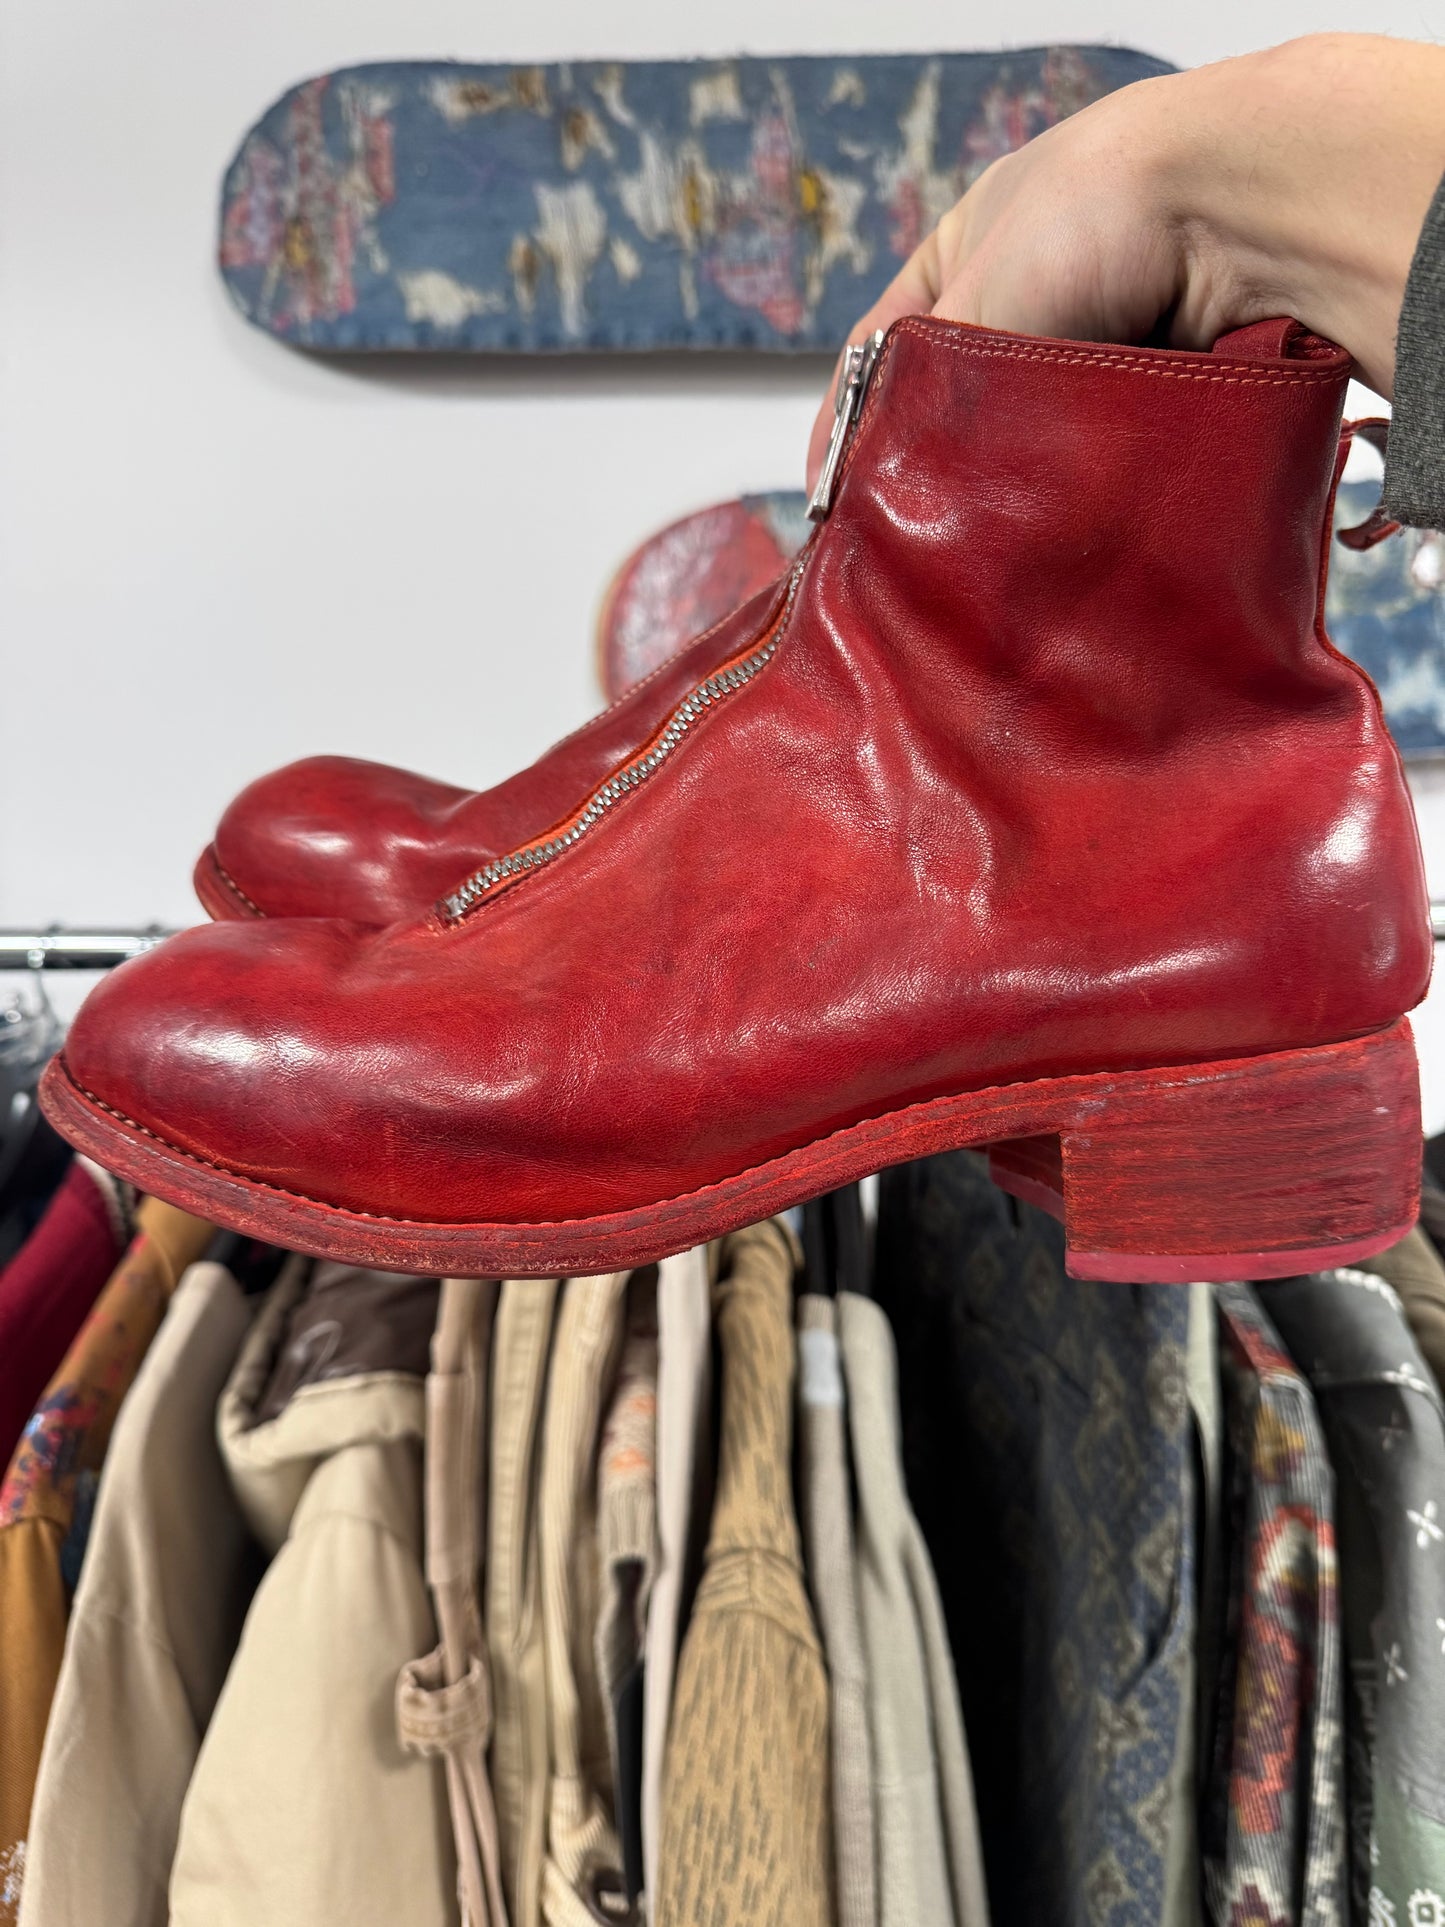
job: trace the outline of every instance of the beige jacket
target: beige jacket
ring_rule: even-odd
[[[544,1401],[558,1283],[550,1279],[522,1279],[503,1282],[492,1337],[491,1413],[484,1616],[492,1683],[493,1719],[489,1769],[498,1822],[504,1892],[513,1927],[535,1927],[540,1917],[548,1790],[547,1696],[540,1598],[540,1557],[537,1523],[537,1495]]]
[[[457,1927],[456,1867],[444,1769],[439,1761],[404,1750],[397,1732],[395,1697],[400,1668],[436,1645],[437,1632],[422,1565],[422,1454],[425,1376],[438,1299],[437,1283],[322,1265],[310,1290],[292,1273],[276,1286],[255,1323],[221,1404],[218,1421],[222,1455],[248,1525],[272,1560],[251,1604],[239,1649],[205,1736],[182,1810],[170,1891],[172,1927]]]
[[[206,1726],[231,1664],[257,1570],[254,1546],[232,1493],[215,1438],[216,1405],[245,1336],[252,1308],[228,1272],[211,1263],[187,1270],[113,1431],[36,1783],[20,1927],[166,1927],[168,1884],[184,1796]]]

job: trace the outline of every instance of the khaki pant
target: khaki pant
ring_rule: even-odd
[[[597,1674],[594,1639],[599,1588],[596,1518],[596,1471],[603,1405],[615,1373],[622,1338],[628,1273],[567,1280],[564,1288],[547,1390],[538,1514],[550,1767],[542,1914],[549,1927],[589,1927],[623,1887],[620,1847],[613,1826],[610,1751]]]
[[[548,1773],[546,1684],[541,1615],[536,1509],[542,1414],[558,1282],[554,1279],[507,1280],[501,1288],[492,1341],[492,1404],[484,1614],[492,1673],[493,1719],[490,1770],[498,1823],[504,1892],[514,1927],[531,1927],[540,1917]]]

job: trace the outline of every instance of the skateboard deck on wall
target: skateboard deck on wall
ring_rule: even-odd
[[[610,701],[755,592],[777,579],[807,537],[806,496],[800,491],[774,491],[715,505],[682,519],[649,538],[623,562],[605,595],[597,635],[599,679]],[[1445,535],[1409,529],[1362,552],[1333,542],[1326,610],[1326,629],[1337,646],[1365,669],[1379,687],[1392,732],[1406,758],[1445,753]],[[1338,493],[1334,528],[1352,528],[1366,521],[1379,498],[1379,482],[1343,483]]]
[[[1364,551],[1333,544],[1326,607],[1326,630],[1339,648],[1366,669],[1378,687],[1393,736],[1406,758],[1445,753],[1445,535],[1406,528]],[[1336,503],[1335,530],[1364,524],[1380,500],[1380,482],[1341,483]]]
[[[700,348],[832,351],[941,214],[992,161],[1106,92],[1172,68],[1122,48],[1056,47],[1015,52],[506,66],[400,62],[353,67],[310,79],[285,93],[246,136],[224,179],[219,265],[236,306],[261,329],[310,349],[340,351],[502,351]]]

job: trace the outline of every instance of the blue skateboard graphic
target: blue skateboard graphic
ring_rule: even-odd
[[[685,348],[833,351],[935,222],[991,161],[1118,86],[1172,70],[1164,62],[1125,49],[1058,47],[1017,52],[506,66],[398,62],[355,67],[313,78],[285,93],[246,137],[224,179],[219,263],[231,295],[248,320],[288,342],[327,351],[574,351]]]

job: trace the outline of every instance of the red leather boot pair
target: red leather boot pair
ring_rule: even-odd
[[[1420,1117],[1407,1010],[1425,993],[1432,952],[1412,804],[1372,685],[1325,639],[1320,616],[1347,357],[1289,323],[1260,324],[1201,354],[1052,342],[910,318],[851,360],[817,529],[791,573],[522,775],[480,797],[333,760],[271,778],[229,812],[201,877],[209,906],[246,917],[188,933],[113,974],[87,1002],[44,1086],[48,1114],[84,1150],[150,1192],[279,1244],[395,1269],[475,1274],[584,1273],[652,1260],[904,1157],[986,1144],[1001,1183],[1062,1215],[1075,1274],[1128,1281],[1273,1276],[1360,1257],[1395,1239],[1415,1217]]]

